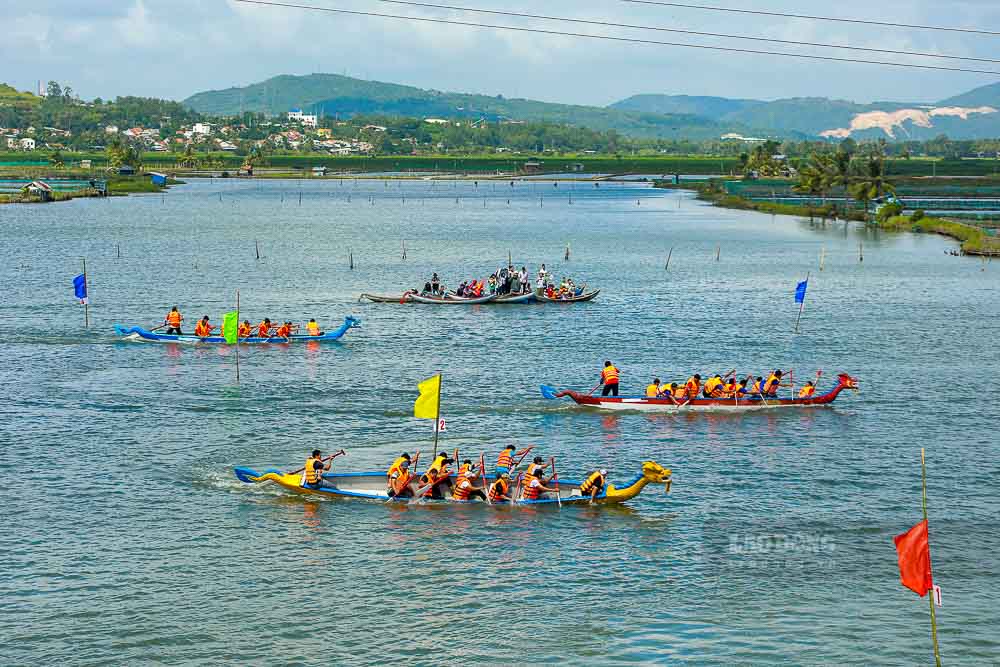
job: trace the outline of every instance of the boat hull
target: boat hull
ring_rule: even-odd
[[[127,327],[115,325],[115,333],[126,340],[145,342],[190,344],[210,344],[227,345],[226,339],[221,336],[200,337],[188,334],[181,335],[171,334],[162,334],[147,330],[139,326]],[[283,344],[311,342],[327,342],[339,340],[349,329],[360,327],[360,320],[349,316],[343,325],[332,331],[316,336],[293,334],[287,338],[281,337],[264,338],[253,336],[238,339],[240,344]]]
[[[382,295],[364,293],[359,296],[359,301],[366,299],[372,302],[379,303],[407,303],[410,299],[410,293],[403,294],[398,296]]]
[[[433,297],[426,297],[415,294],[411,294],[408,298],[415,303],[430,305],[475,305],[488,303],[496,299],[496,295],[487,295],[482,297],[469,299],[468,298],[450,297],[441,298]]]
[[[564,299],[553,299],[546,296],[540,291],[536,291],[537,300],[543,303],[573,303],[586,302],[592,300],[602,291],[598,289],[591,292],[577,296]]]
[[[535,296],[532,292],[520,294],[498,296],[492,303],[499,304],[525,304],[538,302]]]

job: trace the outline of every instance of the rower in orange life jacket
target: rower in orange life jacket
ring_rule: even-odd
[[[614,396],[619,396],[619,370],[613,365],[611,361],[607,360],[601,373],[601,384],[603,385],[602,396],[606,396],[610,394]]]
[[[409,484],[412,480],[413,476],[409,469],[411,462],[409,454],[405,452],[396,459],[389,468],[387,472],[387,493],[388,497],[405,496],[412,496],[412,489],[409,488]]]
[[[196,323],[194,332],[196,336],[204,338],[211,336],[211,330],[213,327],[209,323],[209,318],[206,314],[201,320]]]
[[[522,496],[522,500],[540,500],[543,493],[556,493],[556,489],[547,487],[543,482],[543,472],[540,468],[535,470],[533,477],[529,478],[526,475]]]
[[[176,305],[174,306],[165,318],[164,322],[167,327],[166,334],[183,335],[181,329],[181,324],[183,318]]]
[[[659,397],[662,391],[659,378],[654,378],[652,383],[646,387],[646,392],[645,394],[647,398],[654,398]]]
[[[430,465],[425,472],[420,478],[420,484],[427,487],[422,495],[425,497],[429,497],[438,499],[443,498],[439,487],[448,480],[451,471],[447,468],[447,464],[454,463],[454,459],[448,457],[447,453],[440,453]]]
[[[689,377],[684,386],[687,399],[697,398],[700,388],[701,378],[700,374],[694,374],[693,376]]]
[[[472,483],[479,475],[475,472],[471,472],[471,462],[468,471],[457,475],[455,483],[452,490],[452,499],[459,501],[467,501],[473,498],[479,498],[483,500],[486,498],[483,487],[476,486]]]
[[[306,461],[303,472],[301,486],[309,488],[322,488],[325,484],[322,478],[322,473],[330,470],[332,466],[332,460],[328,461],[324,464],[322,459],[321,450],[313,450],[311,455]]]
[[[723,381],[720,375],[717,374],[705,382],[703,393],[706,398],[718,398],[722,396]]]
[[[676,400],[685,398],[688,394],[688,387],[679,385],[676,383],[671,383],[668,388],[668,391],[664,394],[671,396]]]
[[[290,337],[292,330],[291,322],[285,322],[279,327],[278,327],[275,333],[275,337],[287,339]]]
[[[763,380],[762,376],[757,376],[750,390],[750,394],[756,395],[760,394],[762,391]]]
[[[601,492],[606,484],[607,474],[607,470],[601,469],[590,474],[580,487],[581,496],[585,496],[590,495],[590,502],[593,503],[598,494]]]
[[[544,462],[543,458],[539,456],[536,456],[525,472],[525,479],[530,481],[535,475],[538,470],[544,472],[544,470],[549,464]]]
[[[771,373],[764,385],[764,394],[769,397],[776,397],[779,389],[782,377],[782,371],[779,369]]]
[[[505,472],[499,474],[497,479],[489,488],[489,498],[491,502],[498,502],[509,501],[511,498],[509,494],[510,488],[510,475]]]
[[[798,394],[798,398],[811,398],[815,393],[815,384],[811,381],[807,381],[806,385],[802,387]]]
[[[513,465],[513,458],[515,450],[515,445],[508,445],[499,455],[497,461],[495,472],[499,475],[510,472]]]
[[[252,332],[252,327],[248,320],[244,320],[244,322],[239,325],[237,335],[241,338],[245,338],[251,336]]]
[[[257,336],[260,338],[270,338],[270,330],[272,326],[269,318],[265,318],[257,327]]]

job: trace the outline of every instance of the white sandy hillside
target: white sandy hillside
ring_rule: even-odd
[[[915,126],[926,128],[934,127],[932,119],[936,117],[957,117],[967,121],[969,115],[997,113],[998,109],[988,106],[981,106],[973,108],[950,106],[946,107],[909,108],[892,111],[874,111],[855,114],[847,128],[839,128],[826,130],[820,133],[820,136],[831,138],[845,138],[856,132],[873,129],[882,129],[889,138],[896,138],[896,128],[905,130],[902,124],[909,120]]]

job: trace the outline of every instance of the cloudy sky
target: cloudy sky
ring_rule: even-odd
[[[492,94],[562,102],[603,105],[639,92],[763,98],[822,96],[859,100],[934,101],[1000,79],[1000,75],[924,71],[858,64],[821,62],[654,45],[643,45],[243,4],[229,0],[35,0],[7,4],[0,21],[0,81],[33,91],[37,80],[67,83],[84,98],[139,95],[181,99],[200,91],[253,83],[275,75],[330,72],[443,90]],[[1000,59],[1000,37],[750,16],[682,8],[641,5],[615,0],[451,0],[442,4],[744,35]],[[788,0],[699,0],[712,5],[909,23],[1000,30],[1000,1],[970,0],[943,3],[933,0],[794,2]],[[375,0],[285,0],[292,3],[413,16],[425,16],[668,41],[937,64],[1000,71],[1000,64],[866,54],[617,28],[576,25],[389,4]]]

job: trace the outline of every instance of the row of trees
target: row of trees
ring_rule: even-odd
[[[834,191],[843,193],[864,204],[867,219],[871,202],[885,195],[895,193],[895,188],[887,177],[885,155],[877,150],[866,150],[856,154],[842,148],[833,152],[813,153],[804,164],[799,165],[797,182],[793,187],[796,191],[819,197],[824,200]]]

